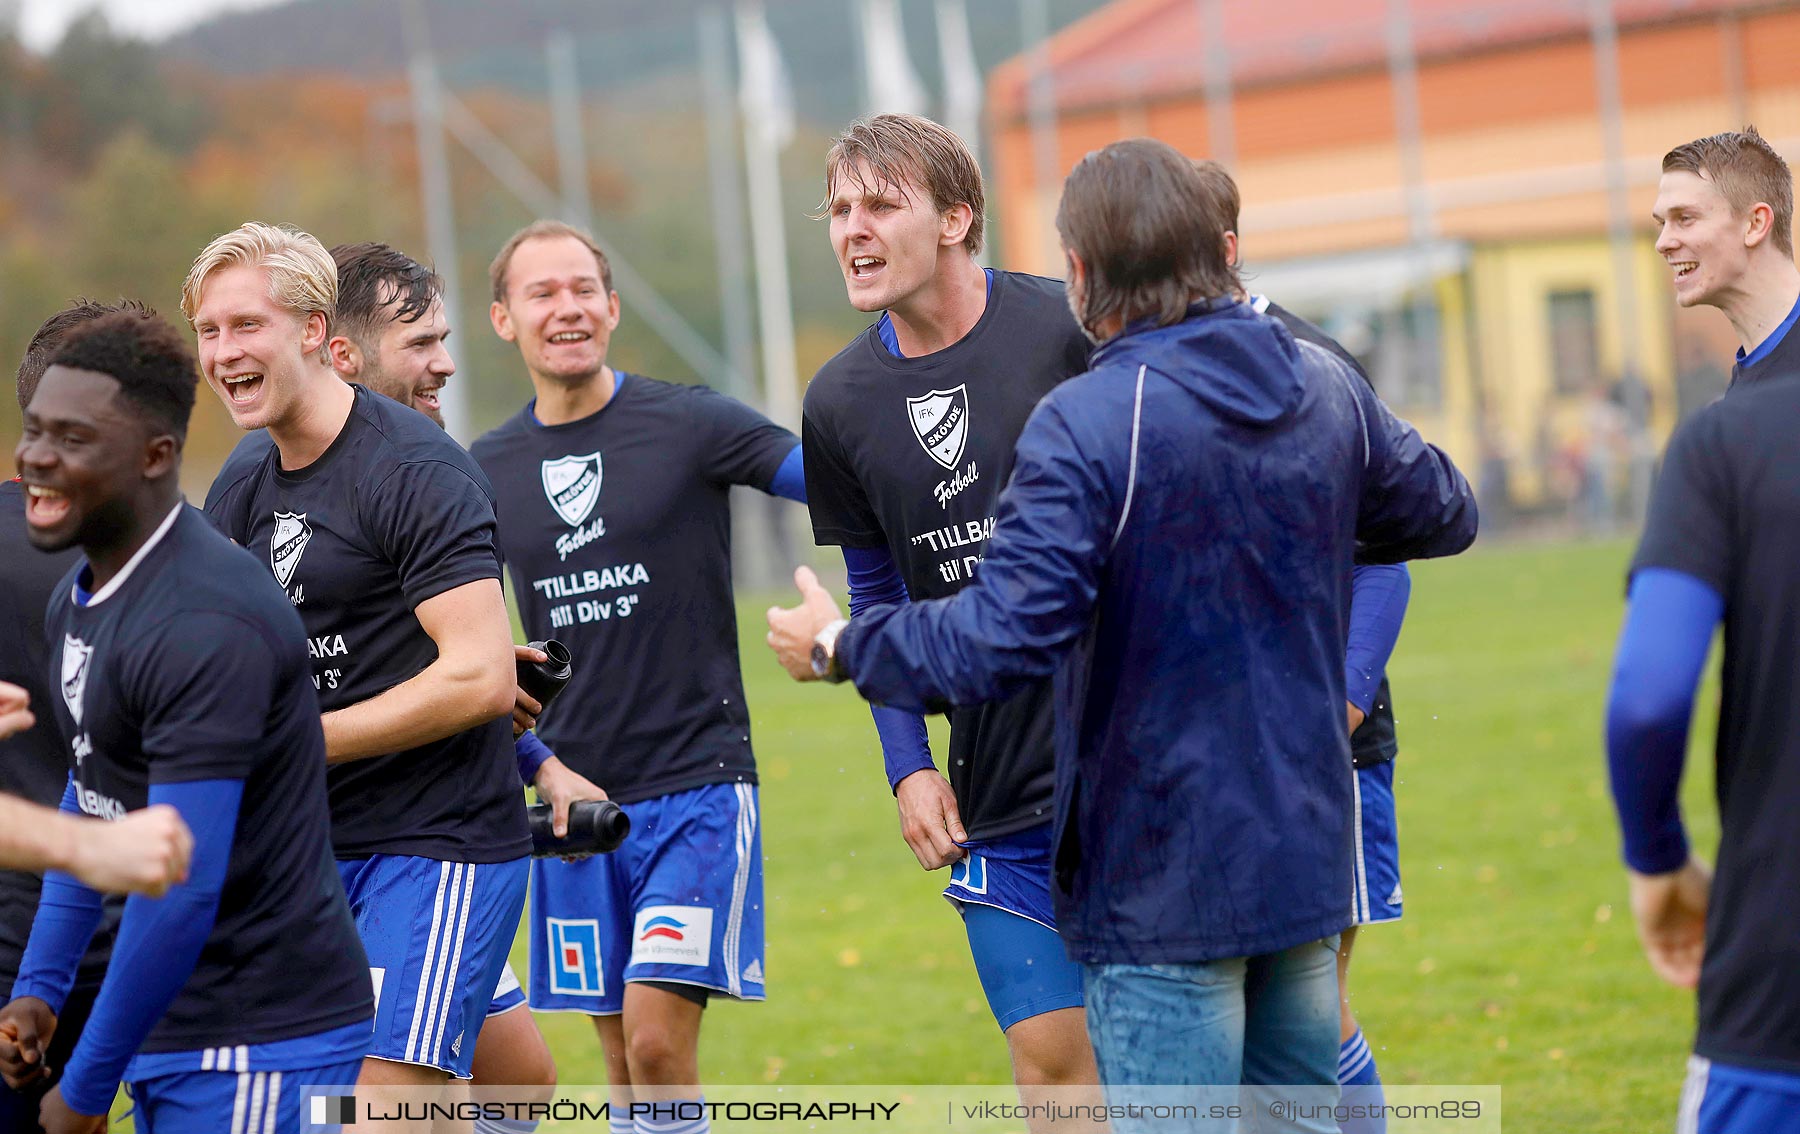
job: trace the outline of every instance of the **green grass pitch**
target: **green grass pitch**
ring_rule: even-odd
[[[1636,1132],[1671,1128],[1692,1025],[1692,996],[1659,984],[1643,962],[1634,938],[1605,783],[1600,718],[1621,612],[1626,543],[1504,546],[1444,562],[1415,564],[1412,605],[1392,668],[1402,752],[1397,770],[1407,917],[1363,934],[1353,972],[1353,997],[1386,1081],[1403,1084],[1501,1084],[1509,1131]],[[956,918],[901,841],[867,710],[850,690],[791,684],[762,645],[764,595],[740,602],[740,632],[762,781],[770,998],[765,1004],[709,1007],[700,1056],[704,1081],[725,1084],[959,1084],[1009,1081],[1005,1044],[988,1013]],[[1685,799],[1698,846],[1716,842],[1709,759],[1716,694],[1710,686],[1702,696]],[[604,1082],[598,1048],[583,1017],[540,1016],[566,1084]],[[522,933],[514,961],[526,960]]]

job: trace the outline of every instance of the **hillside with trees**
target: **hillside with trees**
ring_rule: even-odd
[[[274,8],[224,16],[159,46],[117,34],[96,14],[77,20],[53,50],[35,55],[0,27],[0,359],[15,360],[38,322],[74,295],[139,297],[177,319],[179,284],[194,255],[210,237],[250,218],[295,223],[326,242],[382,239],[423,257],[427,251],[397,3],[301,0]],[[543,78],[544,38],[558,26],[575,33],[584,95],[583,124],[595,225],[701,333],[722,342],[717,241],[750,242],[746,230],[714,232],[695,49],[696,0],[539,1],[496,8],[473,0],[430,0],[431,31],[443,74],[461,102],[548,184],[557,183],[557,168]],[[819,201],[823,155],[831,132],[858,111],[856,36],[841,0],[796,0],[768,5],[795,81],[801,129],[783,157],[783,186],[801,382],[867,320],[848,308],[822,226],[805,216]],[[515,410],[525,392],[516,357],[487,327],[486,263],[506,235],[533,215],[469,154],[450,146],[463,301],[452,340],[478,429]],[[700,379],[636,317],[629,291],[612,358],[618,366],[680,381]],[[222,410],[204,395],[189,444],[201,484],[237,438]],[[1016,38],[1016,4],[978,0],[970,5],[985,66],[1012,52],[1004,37]],[[933,89],[936,57],[929,3],[905,8],[914,58]],[[9,397],[0,410],[0,445],[16,436],[17,414]],[[1059,19],[1095,7],[1094,0],[1059,0]]]

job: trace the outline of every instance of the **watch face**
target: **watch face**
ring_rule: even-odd
[[[843,681],[843,675],[835,669],[835,645],[840,633],[848,623],[844,619],[839,619],[825,627],[816,637],[812,648],[811,663],[815,676],[826,681]]]

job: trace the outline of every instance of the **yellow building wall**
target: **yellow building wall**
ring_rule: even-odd
[[[1399,408],[1427,439],[1443,448],[1471,479],[1479,466],[1480,448],[1474,417],[1476,398],[1474,347],[1469,330],[1469,287],[1466,275],[1443,277],[1434,288],[1439,311],[1442,397],[1440,407],[1432,413],[1410,413],[1403,407]]]
[[[1658,26],[1627,26],[1618,38],[1628,216],[1636,227],[1630,260],[1636,332],[1626,330],[1609,240],[1610,199],[1591,43],[1581,36],[1422,59],[1419,66],[1420,160],[1431,203],[1430,236],[1466,242],[1475,250],[1467,272],[1438,282],[1443,398],[1432,407],[1395,406],[1473,474],[1489,441],[1502,447],[1514,500],[1529,507],[1548,498],[1543,450],[1570,446],[1587,428],[1583,396],[1554,393],[1548,301],[1551,291],[1585,288],[1595,294],[1599,380],[1616,381],[1631,354],[1653,397],[1652,427],[1660,447],[1674,423],[1677,322],[1666,268],[1654,252],[1650,213],[1662,154],[1675,143],[1750,121],[1791,156],[1800,152],[1800,10],[1725,15],[1699,13]],[[1382,66],[1305,76],[1234,90],[1235,175],[1243,192],[1242,237],[1259,262],[1400,247],[1410,238],[1403,156],[1396,139],[1392,87]],[[1201,91],[1146,99],[1125,85],[1114,103],[1066,109],[1059,123],[1057,185],[1039,185],[1021,101],[992,100],[997,210],[1007,218],[1001,257],[1008,266],[1057,276],[1063,269],[1051,225],[1064,173],[1085,151],[1114,138],[1146,132],[1198,157],[1209,153],[1208,109]],[[1691,313],[1681,313],[1681,334],[1692,351],[1732,336]]]
[[[1548,298],[1556,291],[1589,290],[1595,296],[1599,382],[1608,386],[1626,371],[1628,332],[1610,243],[1602,237],[1482,246],[1475,250],[1467,277],[1473,300],[1476,379],[1485,397],[1487,421],[1509,459],[1509,485],[1514,501],[1527,507],[1544,502],[1549,492],[1546,451],[1578,446],[1586,431],[1586,393],[1555,391]],[[1668,272],[1649,239],[1633,243],[1631,259],[1635,283],[1636,371],[1653,396],[1652,429],[1660,444],[1673,426],[1675,401]],[[1468,420],[1473,423],[1475,404],[1470,398]]]

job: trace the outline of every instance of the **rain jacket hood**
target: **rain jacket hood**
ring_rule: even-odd
[[[1145,365],[1191,393],[1219,417],[1248,426],[1271,426],[1293,417],[1303,398],[1300,344],[1276,321],[1259,316],[1248,305],[1213,299],[1192,305],[1183,321],[1164,327],[1141,321],[1098,348],[1092,362],[1092,368]],[[1205,358],[1205,368],[1193,366],[1194,358]]]

